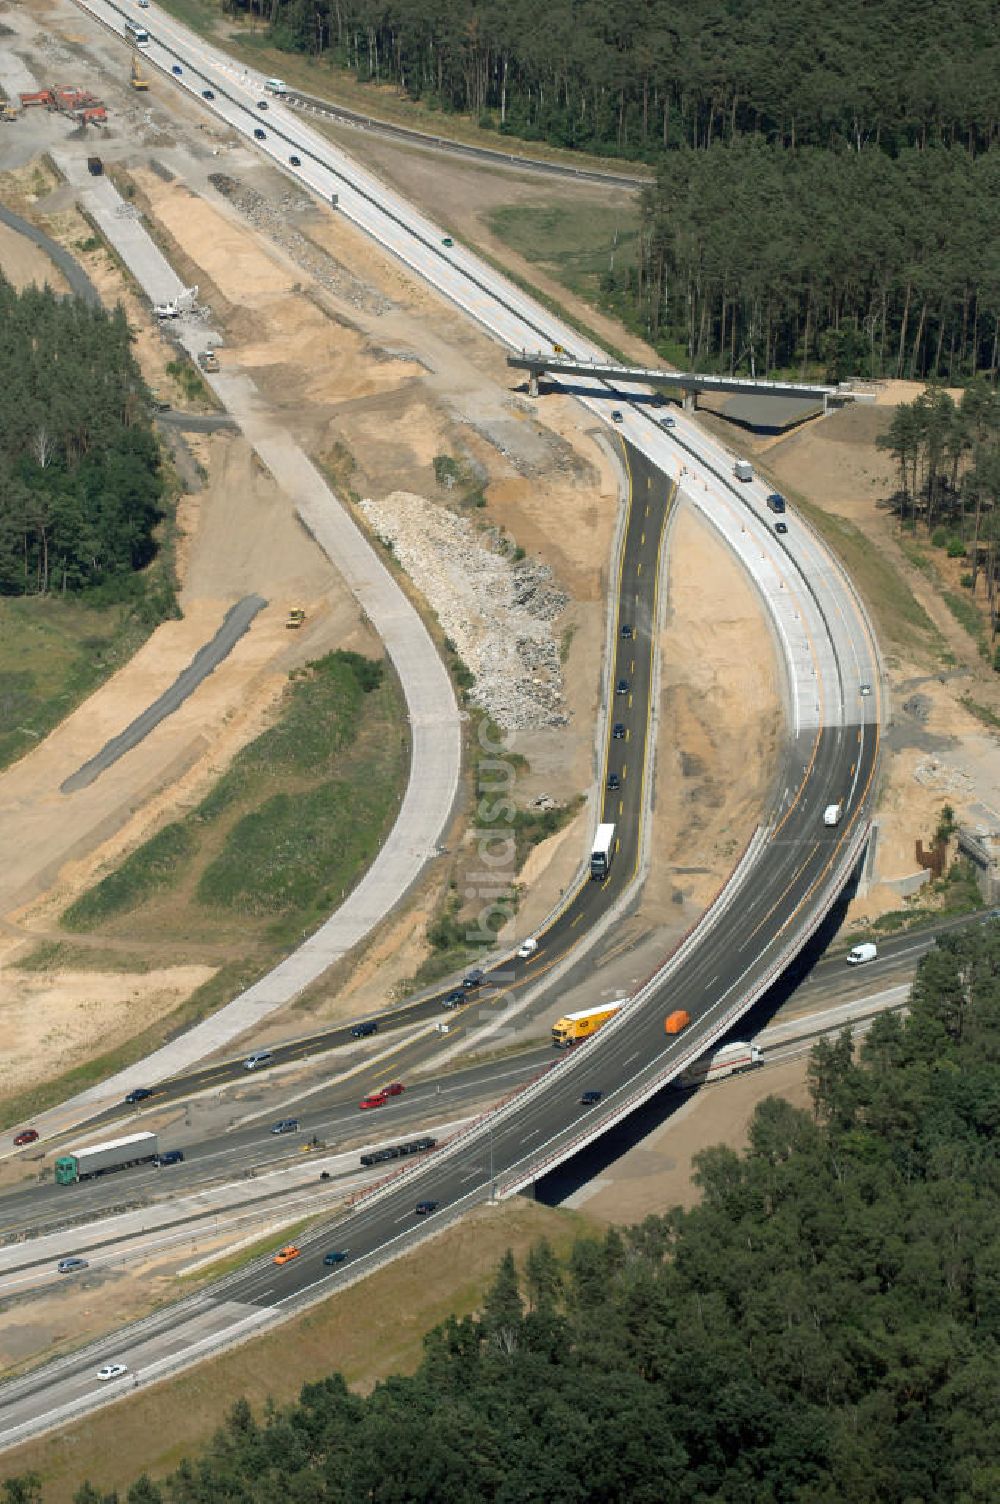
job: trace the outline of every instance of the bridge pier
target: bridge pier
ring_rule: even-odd
[[[537,369],[533,369],[529,372],[528,391],[529,398],[537,398],[539,394],[539,375],[541,374]]]
[[[685,389],[683,393],[683,410],[687,413],[693,413],[697,411],[697,391],[690,389]]]

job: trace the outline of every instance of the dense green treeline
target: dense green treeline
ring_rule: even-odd
[[[956,149],[905,150],[895,159],[877,151],[779,150],[757,140],[676,153],[663,158],[655,187],[645,192],[640,266],[629,288],[652,340],[680,346],[691,365],[757,373],[820,366],[834,380],[854,374],[956,380],[997,371],[1000,336],[1000,150],[976,158]]]
[[[0,594],[35,594],[117,584],[150,562],[156,551],[153,534],[161,515],[164,486],[149,416],[149,395],[131,351],[131,336],[122,307],[110,313],[78,299],[31,287],[19,293],[0,276],[0,465]]]
[[[412,96],[495,123],[503,131],[594,151],[652,159],[663,146],[705,147],[749,134],[783,145],[873,145],[890,151],[944,141],[978,152],[994,144],[1000,122],[1000,39],[993,0],[883,0],[877,5],[855,0],[829,5],[820,0],[704,0],[696,6],[677,0],[554,0],[389,0],[226,0],[231,9],[249,9],[267,18],[280,45],[319,56],[330,54],[364,78],[396,83]]]
[[[989,1504],[1000,1495],[1000,1429],[995,1398],[1000,1361],[1000,1185],[996,1150],[1000,1096],[1000,926],[993,921],[943,938],[921,963],[909,1017],[881,1015],[855,1057],[849,1034],[816,1047],[810,1066],[813,1113],[771,1097],[757,1110],[746,1152],[711,1149],[699,1157],[700,1206],[577,1243],[565,1263],[539,1244],[520,1272],[506,1259],[478,1317],[449,1322],[430,1335],[420,1371],[382,1384],[367,1398],[349,1392],[339,1376],[305,1387],[298,1404],[256,1419],[242,1402],[205,1454],[184,1464],[161,1486],[142,1478],[126,1495],[133,1504],[234,1501],[327,1504],[533,1504],[730,1504]],[[88,1483],[77,1493],[78,1504],[98,1504],[106,1497]],[[22,1479],[20,1499],[40,1498],[40,1489]]]

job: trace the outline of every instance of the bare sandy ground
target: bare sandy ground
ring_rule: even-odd
[[[47,284],[54,292],[63,293],[67,292],[67,285],[61,273],[47,255],[25,237],[5,225],[0,224],[0,269],[7,280],[19,291],[32,284],[40,287]]]

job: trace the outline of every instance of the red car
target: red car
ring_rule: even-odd
[[[15,1146],[20,1147],[30,1144],[38,1140],[39,1134],[37,1130],[30,1129],[23,1131],[14,1137],[13,1142]]]
[[[388,1100],[387,1092],[381,1091],[379,1092],[370,1094],[362,1099],[359,1104],[359,1108],[362,1110],[379,1107],[386,1104]]]
[[[388,1097],[394,1097],[403,1094],[405,1087],[401,1082],[393,1082],[382,1089],[383,1094]]]

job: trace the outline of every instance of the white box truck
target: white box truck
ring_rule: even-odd
[[[264,85],[265,91],[273,95],[284,95],[288,92],[287,86],[283,80],[276,78],[270,78],[266,80]]]
[[[875,944],[870,942],[866,942],[856,945],[848,954],[846,963],[854,966],[861,965],[873,961],[877,958],[877,948]]]
[[[155,1132],[143,1131],[125,1137],[72,1151],[58,1157],[55,1164],[55,1180],[57,1184],[72,1184],[82,1180],[128,1167],[133,1165],[152,1162],[158,1155],[158,1139]]]
[[[741,459],[737,459],[734,465],[734,474],[737,479],[742,482],[749,482],[753,481],[754,477],[752,465],[748,461]]]
[[[825,808],[823,819],[826,826],[832,827],[839,824],[842,814],[843,805],[839,802],[830,804]]]
[[[615,826],[612,822],[598,826],[590,861],[590,877],[595,880],[603,880],[609,873],[613,859],[615,844]]]
[[[700,1058],[680,1073],[674,1084],[684,1089],[757,1068],[764,1063],[764,1052],[756,1045],[744,1042],[733,1042]]]

